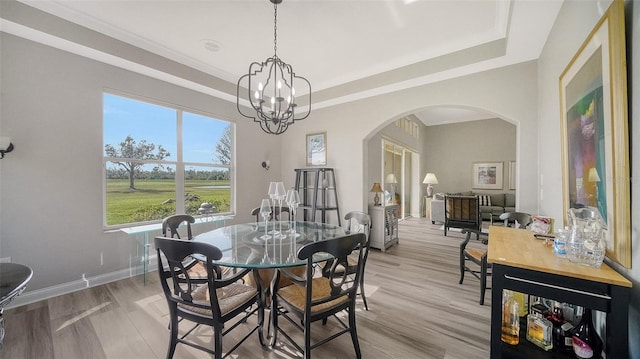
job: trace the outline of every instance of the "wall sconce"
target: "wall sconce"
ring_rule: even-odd
[[[261,164],[264,169],[268,171],[270,167],[270,161],[268,160],[264,161]]]
[[[0,137],[0,158],[4,158],[5,153],[7,153],[11,152],[14,148],[13,144],[11,142],[11,138],[9,137]]]

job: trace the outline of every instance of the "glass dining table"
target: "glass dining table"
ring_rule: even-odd
[[[307,262],[297,258],[297,251],[306,244],[323,240],[344,236],[345,232],[341,227],[327,223],[278,221],[268,223],[265,229],[265,222],[258,222],[230,225],[215,229],[195,236],[193,240],[212,244],[222,251],[223,257],[215,263],[226,267],[261,269],[290,267],[303,265]],[[317,262],[324,261],[332,258],[330,254],[322,254],[313,258]]]

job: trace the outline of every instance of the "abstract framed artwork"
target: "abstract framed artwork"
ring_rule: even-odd
[[[326,132],[321,133],[307,134],[306,137],[306,147],[307,159],[306,164],[310,166],[323,166],[327,164]]]
[[[568,225],[567,211],[571,208],[588,207],[598,211],[604,222],[607,257],[628,268],[631,264],[630,189],[626,73],[625,62],[624,5],[622,0],[615,0],[579,49],[560,76],[560,95],[562,142],[563,194],[564,222]]]
[[[479,162],[477,163],[473,163],[473,184],[472,188],[479,189],[503,189],[503,162]]]

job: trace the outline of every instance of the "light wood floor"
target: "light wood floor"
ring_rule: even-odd
[[[485,359],[489,357],[490,319],[490,292],[486,293],[485,306],[479,306],[479,282],[468,274],[463,284],[459,285],[458,249],[463,235],[452,231],[444,238],[439,226],[423,219],[409,219],[400,224],[400,244],[384,252],[372,249],[366,269],[365,286],[370,311],[364,311],[362,305],[358,305],[357,322],[359,339],[363,358],[387,359],[416,358],[444,358]],[[5,311],[6,334],[4,347],[0,352],[0,358],[72,359],[77,358],[165,358],[168,342],[167,307],[155,274],[151,273],[151,282],[144,286],[141,277],[126,279]],[[260,346],[256,334],[232,354],[230,358],[297,358],[289,345],[281,345],[274,349]],[[313,358],[355,358],[349,335],[343,336],[313,351]],[[179,344],[174,358],[211,358],[208,354]],[[205,327],[196,331],[197,340],[212,346],[210,329]],[[324,328],[318,323],[312,327],[313,332],[321,335],[335,328],[331,320]],[[224,342],[227,349],[234,338],[227,336]]]

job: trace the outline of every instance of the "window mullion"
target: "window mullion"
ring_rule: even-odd
[[[177,161],[175,177],[176,197],[176,213],[186,213],[185,206],[185,167],[183,159],[183,112],[179,109],[176,113],[177,127],[176,125],[177,147]]]

